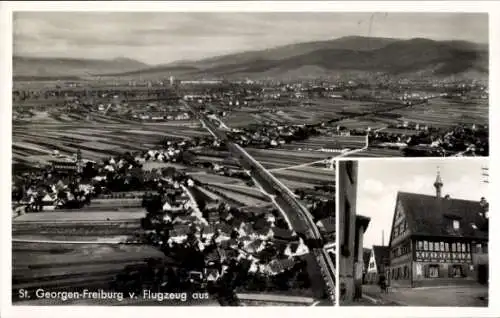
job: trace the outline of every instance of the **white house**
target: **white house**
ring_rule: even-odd
[[[309,253],[309,249],[308,248],[304,243],[301,237],[299,240],[298,247],[297,245],[296,249],[291,247],[293,243],[287,245],[284,254],[289,257],[299,256],[304,255]]]

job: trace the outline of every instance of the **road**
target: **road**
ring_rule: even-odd
[[[225,133],[221,131],[206,117],[202,114],[196,111],[186,102],[182,101],[185,107],[191,111],[194,115],[213,136],[225,142],[229,150],[242,166],[250,171],[252,175],[265,191],[277,197],[275,203],[279,208],[279,210],[284,212],[292,225],[293,229],[298,233],[303,235],[315,244],[310,246],[310,250],[315,259],[320,270],[329,299],[335,303],[335,267],[332,260],[324,249],[322,242],[322,237],[310,213],[296,197],[294,193],[251,156],[240,146],[232,142]]]
[[[440,286],[413,288],[393,288],[386,294],[382,294],[377,285],[363,285],[363,293],[365,299],[379,306],[438,306],[461,307],[488,307],[488,287],[480,285],[462,286]]]

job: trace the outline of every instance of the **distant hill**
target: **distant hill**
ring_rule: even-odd
[[[142,78],[171,75],[189,78],[211,77],[231,79],[238,78],[246,78],[261,79],[265,78],[280,79],[301,79],[333,76],[337,75],[362,76],[369,74],[385,74],[393,76],[419,77],[426,76],[441,78],[447,77],[484,78],[488,77],[488,46],[464,41],[437,41],[419,38],[407,40],[384,38],[376,38],[352,36],[332,40],[294,44],[265,50],[237,53],[190,62],[184,61],[140,71]]]
[[[239,64],[251,61],[260,60],[280,60],[310,53],[317,50],[328,49],[339,49],[361,51],[378,49],[399,40],[388,38],[375,38],[356,36],[349,36],[333,40],[309,42],[287,45],[269,49],[256,51],[251,51],[214,57],[205,59],[198,61],[182,61],[170,65],[183,66],[192,66],[201,69],[206,69],[221,66],[235,64]]]
[[[150,65],[131,59],[125,58],[118,58],[111,60],[83,59],[63,58],[41,58],[31,57],[13,56],[13,77],[21,79],[37,78],[68,77],[66,78],[77,77],[83,77],[100,73],[112,73],[123,72],[145,68]]]
[[[189,79],[202,78],[218,78],[233,79],[242,78],[261,79],[265,78],[280,79],[300,79],[337,76],[369,76],[384,74],[394,76],[416,77],[427,76],[441,78],[445,77],[488,78],[488,45],[462,41],[437,41],[419,38],[408,40],[351,36],[330,40],[294,44],[264,50],[244,52],[209,58],[196,61],[181,61],[165,65],[138,67],[140,63],[120,63],[115,60],[116,68],[112,71],[105,67],[99,67],[98,75],[112,77],[154,79],[172,76]],[[73,72],[59,73],[59,75],[72,76],[83,68],[76,64],[62,63],[73,68]],[[99,65],[97,61],[91,62],[79,60],[82,65]],[[53,70],[49,66],[45,65],[43,71]],[[24,66],[29,63],[18,63]],[[40,76],[46,76],[42,71]]]

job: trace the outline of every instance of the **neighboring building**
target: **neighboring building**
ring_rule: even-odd
[[[403,286],[414,287],[436,285],[460,285],[478,282],[486,284],[488,279],[488,221],[487,210],[488,206],[483,197],[480,202],[457,199],[453,199],[448,195],[442,197],[443,182],[438,172],[434,185],[437,194],[433,196],[411,193],[399,192],[397,196],[390,240],[390,264],[387,278],[392,286]]]
[[[379,276],[386,273],[386,268],[388,264],[389,260],[389,253],[390,251],[389,246],[373,246],[373,248],[370,255],[366,279],[367,283],[372,284],[378,284]]]
[[[77,172],[79,168],[77,161],[73,160],[60,159],[58,160],[51,160],[50,162],[53,169],[58,172],[65,172],[70,173]]]
[[[322,219],[318,221],[316,225],[326,241],[329,242],[335,242],[336,240],[336,221],[334,216],[329,216],[327,217]]]
[[[353,161],[340,161],[338,170],[339,176],[339,224],[340,236],[339,240],[340,244],[339,276],[340,286],[340,297],[341,301],[350,301],[361,298],[362,290],[363,264],[363,236],[370,222],[369,218],[356,214],[357,172],[357,162]]]
[[[372,250],[367,248],[364,248],[363,251],[363,284],[366,284],[367,282],[367,274],[369,267],[369,263],[372,252]]]

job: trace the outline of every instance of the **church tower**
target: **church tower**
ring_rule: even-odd
[[[83,168],[82,163],[82,158],[81,151],[82,150],[78,149],[76,155],[76,161],[77,169],[77,173],[82,173]]]
[[[439,167],[438,167],[436,179],[434,183],[434,186],[436,190],[436,198],[441,198],[442,192],[443,182],[440,175]]]

